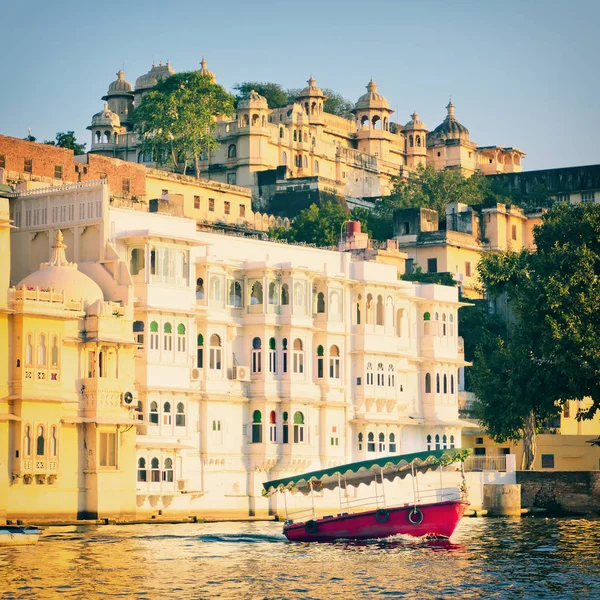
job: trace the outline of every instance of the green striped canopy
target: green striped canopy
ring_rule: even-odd
[[[429,470],[435,470],[440,467],[463,461],[469,456],[471,450],[457,448],[422,452],[385,457],[374,460],[368,460],[344,464],[328,469],[310,472],[290,477],[269,481],[263,484],[263,495],[270,495],[278,491],[291,491],[309,494],[312,488],[319,492],[323,488],[331,490],[337,488],[340,482],[345,486],[356,487],[363,483],[368,484],[372,483],[376,475],[381,482],[381,476],[390,481],[398,478],[403,478],[412,473],[413,467],[415,472],[423,473]]]

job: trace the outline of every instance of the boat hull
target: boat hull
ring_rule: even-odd
[[[455,500],[416,506],[418,510],[411,506],[394,507],[351,514],[343,514],[302,523],[285,524],[283,534],[291,541],[309,542],[314,541],[333,541],[339,539],[351,539],[355,540],[383,538],[400,534],[418,537],[431,536],[446,538],[451,536],[469,504],[467,501]]]
[[[40,529],[9,526],[0,526],[0,546],[15,546],[32,545],[37,543],[41,533]]]

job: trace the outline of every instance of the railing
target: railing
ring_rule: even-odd
[[[95,187],[107,183],[103,178],[98,180],[91,180],[82,182],[70,183],[43,188],[31,189],[17,193],[19,197],[33,196],[38,195],[44,195],[50,193],[74,190],[77,189],[86,189]]]
[[[471,456],[466,459],[464,463],[464,471],[507,471],[506,459],[507,455],[491,455],[489,456]]]

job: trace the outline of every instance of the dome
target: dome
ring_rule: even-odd
[[[51,288],[58,292],[64,292],[66,301],[83,299],[84,308],[99,300],[104,301],[104,296],[102,290],[92,279],[77,269],[77,264],[67,262],[65,255],[66,246],[63,242],[63,232],[58,231],[55,245],[52,246],[53,252],[50,262],[41,264],[39,270],[24,278],[17,287],[24,287],[47,289]]]
[[[437,127],[433,131],[429,136],[429,140],[433,141],[435,139],[441,140],[452,139],[456,139],[469,140],[470,136],[468,129],[456,120],[454,113],[454,106],[450,100],[449,103],[446,107],[448,113],[444,121]]]
[[[154,63],[149,72],[137,78],[135,86],[136,91],[141,90],[149,89],[155,86],[158,82],[167,78],[174,74],[175,72],[170,65],[170,61],[167,61],[166,65],[162,65],[162,60],[157,67]]]
[[[420,121],[418,113],[417,114],[415,110],[411,116],[411,120],[404,125],[404,130],[427,130],[426,125],[421,121]]]
[[[300,94],[299,94],[298,98],[311,97],[317,97],[326,99],[321,88],[315,86],[316,80],[311,76],[307,82],[308,86],[301,90]]]
[[[377,93],[377,86],[372,79],[366,87],[368,91],[358,99],[354,109],[355,110],[372,108],[389,109],[389,103],[383,95]]]
[[[132,93],[133,89],[131,83],[130,83],[124,79],[124,74],[123,70],[119,70],[117,74],[118,79],[110,84],[108,89],[107,96],[111,96],[124,94],[128,94]]]
[[[266,109],[268,108],[268,103],[265,97],[259,94],[255,90],[251,90],[247,97],[241,99],[238,103],[238,109],[247,109],[251,108]]]
[[[207,75],[211,77],[213,83],[217,82],[216,81],[216,78],[213,72],[206,68],[207,63],[204,57],[203,56],[200,65],[201,63],[201,68],[198,72],[202,75]]]
[[[92,118],[92,127],[97,126],[103,126],[120,127],[120,121],[119,116],[115,113],[111,111],[107,103],[105,103],[104,108],[101,112],[94,114]]]

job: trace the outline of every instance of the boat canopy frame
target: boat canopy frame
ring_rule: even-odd
[[[469,449],[456,448],[436,450],[384,457],[339,465],[328,469],[309,472],[290,477],[273,480],[263,483],[263,496],[271,496],[278,491],[283,492],[289,491],[293,493],[299,492],[305,495],[311,494],[313,490],[319,490],[324,489],[333,490],[341,486],[342,479],[345,486],[357,487],[362,484],[368,485],[373,482],[375,476],[380,475],[382,479],[392,481],[398,478],[404,479],[408,475],[414,476],[459,462],[463,462],[471,454]]]

